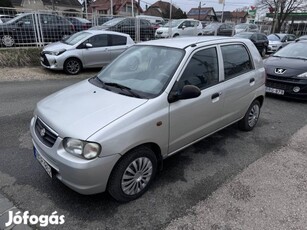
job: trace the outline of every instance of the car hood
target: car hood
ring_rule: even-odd
[[[235,29],[235,32],[238,33],[245,32],[247,30],[245,29]]]
[[[269,75],[277,75],[274,70],[277,68],[281,68],[286,70],[283,74],[277,76],[291,77],[296,76],[302,73],[307,72],[307,60],[294,59],[290,58],[270,57],[265,61],[265,65],[266,73]]]
[[[169,31],[169,27],[161,27],[159,28],[155,31],[164,32],[168,32]],[[174,26],[173,29],[175,28]]]
[[[273,41],[269,40],[269,44],[272,45],[278,45],[283,43],[280,41]]]
[[[71,47],[75,47],[74,46],[66,44],[62,42],[58,41],[59,42],[52,43],[46,46],[45,47],[43,50],[44,51],[56,51],[65,49],[67,50],[73,48]]]
[[[63,138],[66,137],[72,137],[84,140],[88,139],[92,135],[99,130],[140,106],[148,101],[147,99],[141,99],[127,96],[116,93],[97,87],[86,80],[64,89],[49,96],[38,103],[35,113],[39,117]]]

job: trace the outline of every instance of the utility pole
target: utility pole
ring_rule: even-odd
[[[221,21],[223,24],[224,10],[225,4],[225,0],[222,0],[223,7],[222,8],[222,12]]]
[[[199,2],[198,11],[198,20],[200,20],[200,16],[201,6],[201,2]]]
[[[111,3],[110,8],[110,13],[113,18],[113,0],[110,0],[110,5]]]
[[[134,17],[134,0],[131,0],[132,8],[132,17]]]

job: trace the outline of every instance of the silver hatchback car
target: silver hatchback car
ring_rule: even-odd
[[[72,189],[82,194],[92,194],[107,191],[118,201],[125,202],[138,198],[147,190],[164,159],[233,123],[238,122],[241,129],[248,131],[254,128],[258,120],[265,93],[265,72],[261,56],[251,41],[244,39],[213,37],[187,37],[152,41],[138,44],[128,49],[96,76],[78,83],[49,96],[38,103],[31,121],[31,132],[34,148],[34,154],[50,177],[55,177]]]
[[[41,65],[46,68],[54,70],[63,70],[69,74],[77,74],[84,68],[92,68],[103,67],[107,65],[128,48],[134,44],[134,42],[131,38],[130,35],[111,31],[91,30],[88,30],[76,33],[58,42],[52,43],[45,47],[41,53]]]

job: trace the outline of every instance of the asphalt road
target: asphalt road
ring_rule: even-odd
[[[252,132],[240,132],[235,125],[227,128],[173,156],[165,161],[164,168],[157,176],[153,184],[147,193],[138,200],[125,204],[116,203],[108,194],[102,194],[87,196],[79,195],[68,188],[55,179],[51,180],[33,156],[29,128],[30,121],[35,105],[39,100],[53,92],[80,80],[42,80],[44,81],[0,82],[0,192],[14,202],[21,211],[29,211],[33,215],[51,215],[52,212],[57,211],[58,215],[65,215],[65,224],[58,226],[51,226],[42,229],[163,229],[174,219],[187,215],[188,209],[205,199],[224,183],[234,177],[250,164],[274,150],[280,149],[291,137],[296,131],[305,125],[307,110],[306,103],[273,98],[266,98],[258,125]]]

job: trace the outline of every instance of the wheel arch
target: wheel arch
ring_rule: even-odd
[[[130,149],[123,154],[122,155],[114,165],[111,171],[110,175],[112,174],[116,167],[119,163],[121,161],[122,157],[134,150],[141,147],[147,147],[151,149],[154,153],[157,159],[157,164],[158,162],[157,168],[159,171],[162,170],[163,166],[163,158],[162,156],[160,147],[155,143],[151,142],[147,142],[149,143],[144,143],[134,147]],[[109,176],[107,184],[107,188],[109,184],[109,182],[110,176]]]
[[[264,96],[262,95],[257,97],[253,100],[258,100],[260,104],[260,107],[262,107],[264,100]]]

